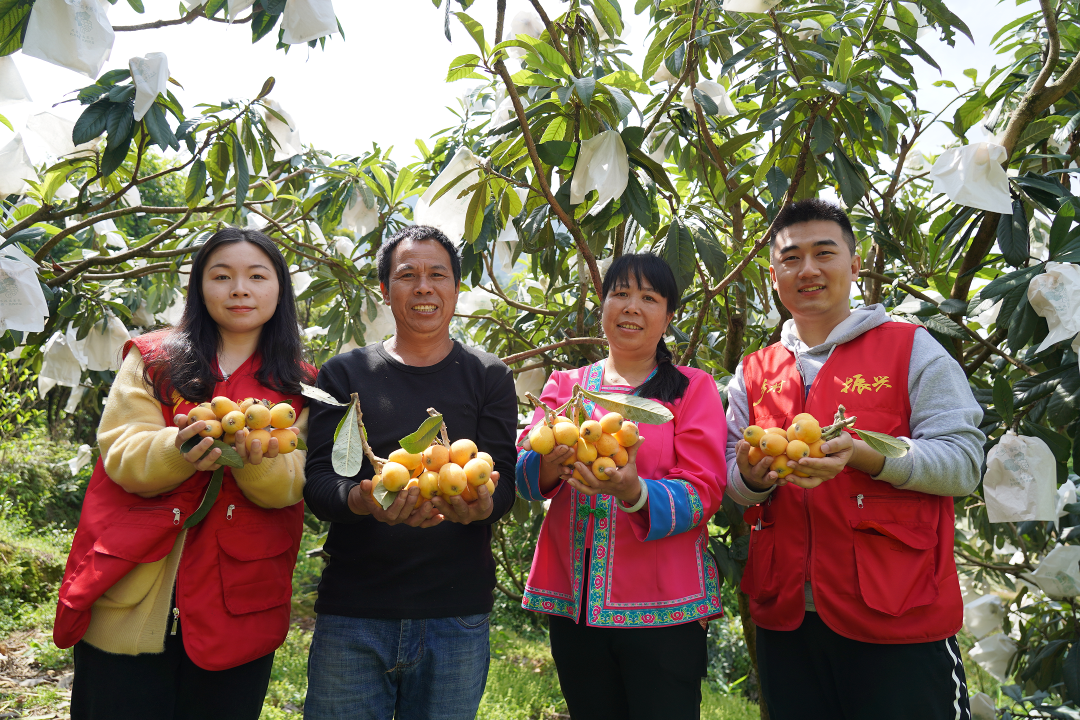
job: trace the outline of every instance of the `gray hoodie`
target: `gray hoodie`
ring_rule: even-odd
[[[909,453],[901,458],[886,458],[881,472],[873,478],[903,489],[944,496],[967,496],[979,483],[985,437],[978,428],[983,412],[974,398],[962,368],[927,331],[920,329],[914,336],[909,369],[908,386],[911,407]],[[853,310],[851,315],[833,329],[824,343],[811,348],[798,338],[794,321],[789,319],[782,328],[781,344],[793,352],[805,387],[810,387],[820,369],[835,348],[890,320],[883,306],[876,304]],[[726,455],[729,471],[727,492],[737,503],[746,506],[763,502],[773,490],[754,492],[745,485],[737,464],[735,448],[749,417],[742,362],[728,386],[728,434]]]

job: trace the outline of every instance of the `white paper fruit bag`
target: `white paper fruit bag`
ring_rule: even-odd
[[[581,145],[572,180],[570,198],[572,204],[580,204],[591,190],[598,191],[597,203],[589,210],[589,215],[596,215],[612,200],[621,196],[628,182],[629,169],[627,152],[620,134],[613,130],[607,130],[585,141]]]
[[[35,268],[35,263],[16,247],[10,245],[0,250],[0,335],[9,330],[28,332],[39,332],[45,329],[45,322],[49,314],[47,302],[42,291]]]
[[[129,68],[136,91],[134,105],[134,118],[137,122],[144,117],[160,93],[166,93],[169,74],[168,62],[166,55],[160,52],[152,52],[143,57],[134,57],[129,60]]]
[[[945,194],[949,199],[958,204],[1001,214],[1011,214],[1012,208],[1008,178],[1001,164],[1008,156],[1003,146],[986,142],[980,142],[946,150],[940,155],[930,171],[930,176],[933,180],[933,192]]]
[[[992,676],[1000,682],[1006,682],[1009,663],[1017,651],[1017,644],[1012,638],[1001,633],[997,633],[981,640],[975,644],[969,653],[969,657]]]
[[[78,72],[95,80],[110,55],[114,39],[114,33],[106,14],[108,5],[106,0],[37,0],[31,12],[22,49],[23,53]]]
[[[984,495],[990,522],[1015,522],[1031,520],[1048,521],[1056,520],[1057,491],[1055,459],[1049,447],[1040,439],[1027,436],[1020,436],[1009,430],[989,452],[986,459],[987,470],[984,479]]]
[[[964,626],[976,639],[980,639],[1001,628],[1002,619],[1004,614],[1004,606],[999,596],[987,594],[964,605]]]
[[[1027,293],[1030,304],[1036,313],[1047,320],[1049,333],[1036,350],[1040,352],[1058,342],[1074,337],[1080,332],[1080,265],[1070,263],[1048,262],[1043,273],[1034,277],[1029,284]]]
[[[432,226],[441,230],[453,243],[459,243],[464,235],[466,218],[471,195],[467,193],[462,197],[457,196],[480,180],[479,168],[482,160],[466,147],[461,147],[441,173],[436,178],[416,204],[414,211],[415,224]],[[432,203],[432,198],[445,186],[466,172],[470,173]]]

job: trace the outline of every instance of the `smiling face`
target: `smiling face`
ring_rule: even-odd
[[[861,259],[857,254],[853,256],[838,224],[832,221],[816,220],[788,226],[778,233],[771,254],[770,274],[774,288],[799,327],[800,333],[808,343],[805,330],[811,327],[827,336],[829,331],[850,314],[850,291],[852,282],[856,280],[861,266]]]
[[[602,323],[605,334],[612,348],[622,352],[651,356],[655,355],[657,345],[672,320],[674,313],[668,311],[668,300],[655,291],[644,277],[640,282],[631,274],[628,285],[615,285],[604,299],[602,309]]]
[[[252,243],[240,241],[219,246],[207,260],[202,275],[201,291],[206,308],[222,333],[239,335],[260,332],[262,327],[276,312],[280,291],[280,286],[272,261],[262,249]]]
[[[449,254],[437,240],[414,241],[406,239],[394,248],[390,263],[389,286],[380,284],[384,299],[390,306],[396,322],[396,335],[399,340],[432,340],[442,336],[449,337],[449,325],[455,309],[458,293],[458,286],[455,280]]]

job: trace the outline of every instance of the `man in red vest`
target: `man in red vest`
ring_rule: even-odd
[[[982,415],[960,366],[928,332],[916,325],[891,321],[882,304],[850,309],[851,288],[862,265],[850,221],[840,208],[814,198],[782,207],[772,227],[770,273],[774,289],[793,317],[783,325],[780,341],[745,357],[728,387],[728,493],[739,503],[750,507],[745,516],[752,527],[749,555],[741,582],[757,627],[757,656],[762,690],[773,720],[855,719],[902,720],[971,719],[965,677],[955,636],[963,621],[963,607],[953,552],[953,497],[971,494],[979,482],[985,436],[977,429]],[[904,438],[911,447],[902,458],[887,458],[845,432],[822,448],[827,458],[799,460],[804,478],[789,475],[781,481],[765,459],[752,467],[741,431],[748,426],[788,428],[794,416],[807,411],[827,426],[840,404],[857,419],[856,427]]]

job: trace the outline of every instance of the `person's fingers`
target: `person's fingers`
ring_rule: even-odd
[[[821,446],[821,451],[827,455],[838,453],[853,447],[853,441],[851,435],[845,432],[841,432],[839,436],[828,441]]]
[[[522,442],[521,446],[523,449],[531,451],[532,449],[530,440],[529,440],[527,436],[523,442]]]
[[[592,472],[590,467],[588,464],[578,461],[575,465],[580,477],[584,479],[584,483],[590,487],[596,489],[598,489],[603,485]]]
[[[501,474],[497,471],[493,471],[489,476],[493,483],[497,486]]]
[[[206,428],[206,422],[197,419],[196,421],[189,424],[179,431],[177,437],[177,443],[181,444],[189,439],[193,437]]]
[[[272,437],[267,443],[267,447],[262,454],[265,459],[272,459],[278,455],[279,449],[279,442],[277,438]]]

